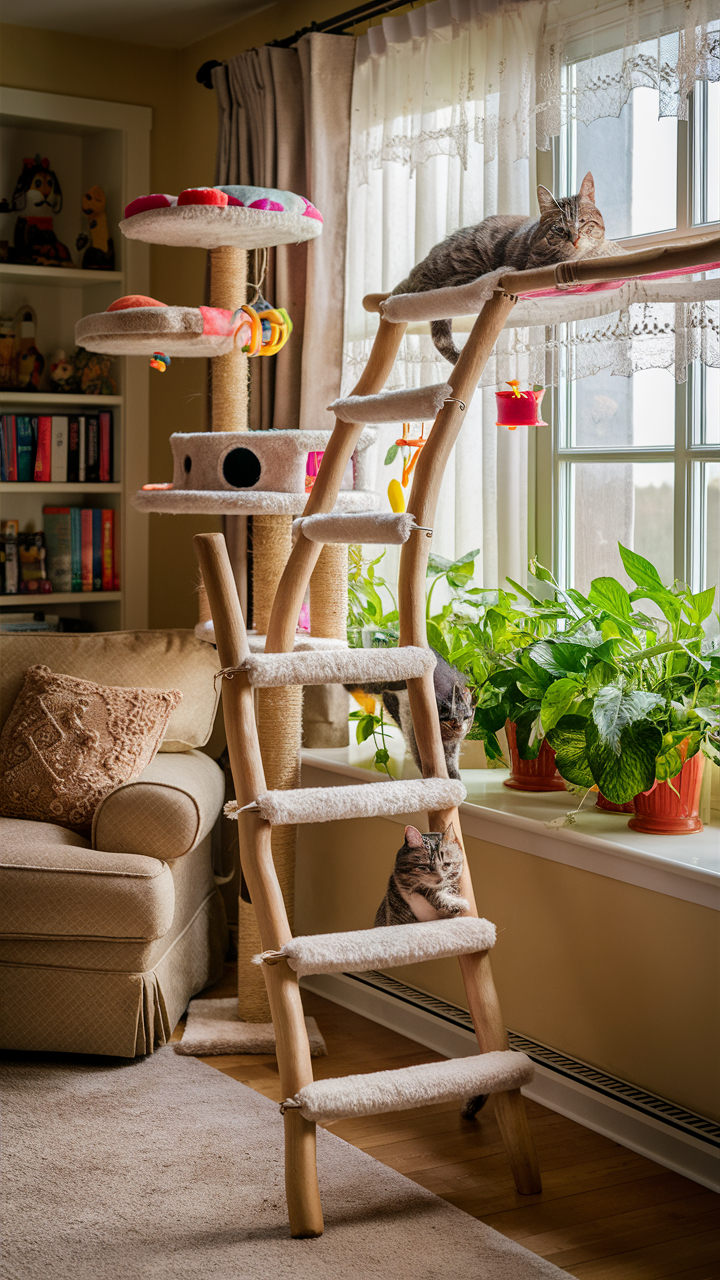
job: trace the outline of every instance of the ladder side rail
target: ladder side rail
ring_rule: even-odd
[[[272,856],[270,824],[251,812],[239,815],[239,840],[243,873],[249,889],[264,950],[279,950],[293,938]],[[236,667],[250,656],[247,637],[224,536],[218,533],[196,535],[194,541],[211,610],[221,668]],[[281,1085],[286,1098],[314,1080],[298,980],[285,959],[276,965],[263,968],[275,1031]],[[305,1237],[322,1235],[323,1221],[317,1177],[315,1123],[305,1120],[298,1111],[288,1111],[284,1116],[286,1188],[291,1235]],[[223,679],[222,697],[230,761],[239,805],[250,804],[266,788],[253,703],[253,691],[245,671],[239,671],[230,679]]]
[[[296,540],[277,589],[267,633],[265,653],[292,652],[297,621],[311,575],[324,544],[300,537]],[[304,511],[305,516],[330,512],[335,505],[344,473],[363,429],[363,424],[350,425],[336,418],[336,425],[324,453],[317,476]],[[407,327],[404,323],[395,324],[381,319],[367,364],[351,394],[356,395],[371,395],[382,390],[392,369],[400,343]]]
[[[464,420],[464,410],[455,402],[446,404],[440,412],[417,462],[408,508],[419,526],[433,527],[444,471]],[[455,398],[469,404],[492,349],[517,298],[498,290],[480,313],[449,379]],[[488,951],[458,957],[480,1052],[508,1049],[507,1035],[492,975]],[[427,646],[425,596],[426,569],[430,548],[430,538],[411,538],[401,549],[398,594],[401,645]],[[496,1095],[495,1112],[518,1190],[524,1194],[536,1194],[542,1189],[539,1168],[520,1090],[516,1089]],[[437,712],[432,673],[407,682],[413,725],[424,776],[447,777],[447,772]],[[442,831],[451,823],[462,846],[462,835],[458,809],[436,811],[428,814],[431,830]],[[478,914],[466,857],[458,891],[469,901],[471,915]]]

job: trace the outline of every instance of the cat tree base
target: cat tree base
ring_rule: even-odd
[[[187,1020],[182,1040],[174,1043],[175,1053],[187,1056],[214,1056],[230,1054],[274,1054],[276,1050],[276,1038],[272,1022],[254,1023],[241,1020],[237,1011],[237,1000],[233,997],[216,1000],[195,999],[189,1003]],[[314,1018],[305,1017],[312,1057],[326,1056],[328,1050]]]

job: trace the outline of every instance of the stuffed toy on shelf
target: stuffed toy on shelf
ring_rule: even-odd
[[[38,391],[45,363],[44,358],[36,346],[36,313],[30,305],[23,305],[18,311],[15,318],[15,344],[16,348],[14,389],[24,391]]]
[[[90,220],[90,234],[82,233],[77,237],[76,246],[78,250],[85,250],[82,261],[82,269],[106,270],[111,271],[115,269],[115,261],[113,241],[109,234],[106,210],[106,197],[103,188],[95,184],[83,194],[81,203],[82,211]]]
[[[13,246],[9,252],[9,261],[13,263],[44,266],[56,266],[70,268],[74,266],[69,250],[57,238],[53,229],[53,215],[59,213],[62,207],[62,194],[59,181],[47,158],[41,158],[38,153],[34,158],[25,158],[12,198],[11,210],[22,212],[15,225]]]

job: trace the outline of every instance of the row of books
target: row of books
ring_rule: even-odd
[[[36,416],[3,414],[0,435],[0,480],[11,481],[112,483],[114,474],[114,426],[112,412],[108,410],[88,415],[44,415]]]
[[[0,595],[28,594],[41,595],[50,592],[87,592],[116,591],[120,589],[119,516],[113,509],[45,506],[43,510],[44,532],[18,532],[17,521],[4,521],[0,535]]]

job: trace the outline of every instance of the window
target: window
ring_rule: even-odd
[[[683,579],[696,591],[718,583],[720,479],[720,372],[696,360],[689,366],[687,382],[676,384],[673,369],[645,368],[626,377],[602,369],[588,377],[560,376],[553,398],[552,437],[538,438],[537,552],[552,562],[563,583],[585,591],[593,577],[609,574],[623,578],[616,545],[619,540],[654,562],[664,580]],[[674,240],[720,218],[720,84],[699,81],[692,96],[689,123],[670,117],[659,118],[659,92],[651,87],[635,87],[619,116],[584,123],[570,121],[556,142],[553,160],[556,195],[576,192],[586,171],[593,170],[598,205],[604,213],[607,237],[640,248],[646,240]],[[567,67],[568,93],[592,70],[592,59]],[[556,334],[571,363],[578,337],[575,326],[566,325]]]

